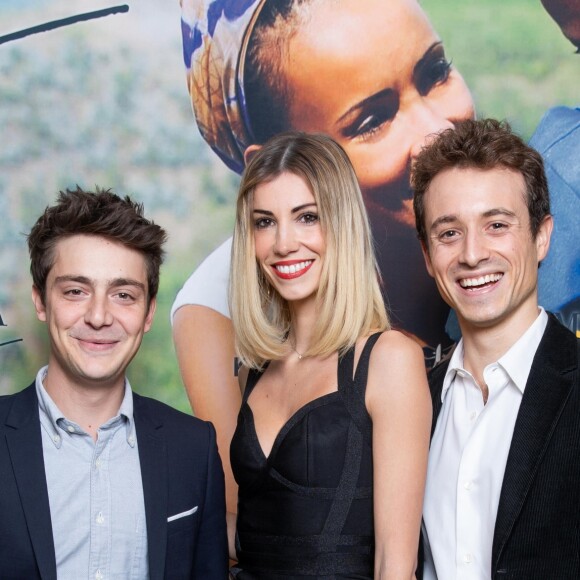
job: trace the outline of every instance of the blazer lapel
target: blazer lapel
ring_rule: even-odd
[[[38,402],[34,384],[14,398],[14,402],[5,424],[12,429],[6,432],[7,444],[32,545],[41,577],[47,580],[56,580],[56,561],[49,502],[44,463],[41,430],[38,412]]]
[[[142,480],[146,516],[149,568],[149,576],[151,580],[163,580],[165,571],[167,532],[167,494],[168,494],[166,445],[160,428],[162,424],[153,417],[148,411],[146,400],[134,393],[134,416],[136,428]]]
[[[445,374],[449,365],[449,360],[447,360],[434,367],[430,372],[428,378],[432,401],[433,411],[431,434],[431,439],[433,436],[439,414],[441,410],[442,406],[441,396]]]
[[[571,393],[574,374],[577,364],[576,339],[551,316],[549,322],[535,356],[526,386],[516,422],[506,466],[500,497],[493,541],[492,558],[493,569],[497,567],[500,556],[525,501],[526,497],[562,411]]]

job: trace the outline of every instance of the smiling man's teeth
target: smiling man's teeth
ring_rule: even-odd
[[[503,275],[504,274],[499,273],[495,274],[487,275],[476,278],[469,278],[460,280],[460,285],[465,288],[468,287],[474,287],[479,286],[500,280]]]
[[[295,264],[289,265],[274,265],[277,271],[283,274],[293,274],[305,268],[311,264],[313,260],[309,260]]]

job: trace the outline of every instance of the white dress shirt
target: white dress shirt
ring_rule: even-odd
[[[534,356],[546,328],[548,316],[541,308],[540,314],[523,336],[496,362],[486,366],[483,375],[489,391],[487,402],[484,406],[482,393],[473,376],[464,369],[463,339],[457,344],[444,379],[441,397],[442,405],[430,448],[423,518],[423,531],[425,543],[425,580],[489,580],[491,576],[492,545],[497,511],[506,463],[516,420]]]

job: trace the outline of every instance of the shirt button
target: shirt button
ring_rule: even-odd
[[[75,432],[75,428],[71,425],[70,424],[67,428],[68,432],[71,433]]]
[[[99,457],[98,456],[95,462],[96,469],[97,467],[98,469],[101,465],[101,458]]]
[[[477,417],[477,413],[476,411],[472,411],[469,415],[469,418],[472,422]]]
[[[128,441],[132,446],[135,442],[135,437],[132,435],[128,438]]]
[[[103,575],[100,570],[97,570],[95,575],[95,579],[97,580],[101,580],[103,579]]]
[[[53,441],[56,443],[58,443],[60,440],[60,436],[58,435],[54,435],[53,437]]]
[[[468,491],[472,489],[472,485],[473,485],[472,481],[465,481],[463,485],[464,489]]]
[[[468,564],[472,563],[473,559],[473,558],[472,554],[468,553],[466,553],[463,558],[463,562],[466,564]]]
[[[103,524],[104,522],[104,517],[102,513],[103,512],[99,512],[96,518],[97,525],[98,524]]]

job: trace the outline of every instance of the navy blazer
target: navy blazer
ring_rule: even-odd
[[[548,324],[534,358],[513,432],[505,434],[511,441],[499,502],[493,540],[491,569],[493,580],[544,580],[548,579],[569,580],[580,578],[580,404],[579,341],[550,314]],[[449,361],[434,368],[429,377],[433,406],[433,433],[442,404],[441,395],[444,377]]]
[[[224,477],[217,449],[213,426],[178,411],[162,403],[134,394],[134,417],[137,436],[145,506],[148,548],[149,576],[151,580],[174,579],[224,580],[227,576],[227,547],[225,513]],[[44,465],[37,395],[34,384],[14,395],[0,397],[0,577],[4,580],[57,580],[57,574],[48,495]],[[198,510],[190,516],[167,522],[168,517],[188,510],[199,505]]]

